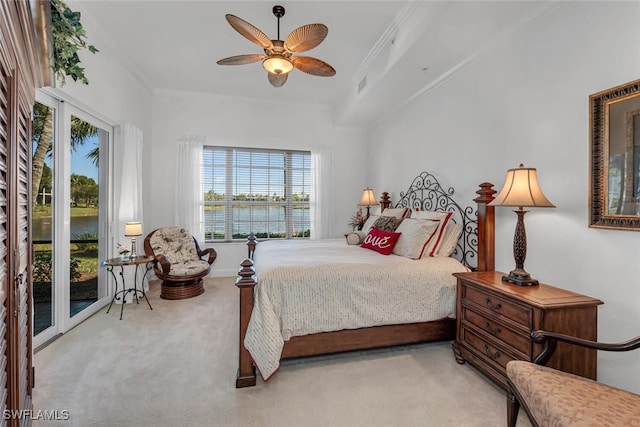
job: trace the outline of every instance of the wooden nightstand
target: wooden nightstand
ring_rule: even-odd
[[[542,345],[533,343],[530,339],[530,332],[539,329],[563,333],[590,340],[597,341],[597,308],[603,301],[544,284],[536,286],[521,287],[500,280],[504,273],[498,272],[454,273],[457,278],[456,340],[452,346],[457,362],[463,364],[466,360],[501,386],[507,388],[505,367],[509,360],[533,360],[543,349]],[[547,366],[595,380],[597,358],[595,350],[559,343]]]

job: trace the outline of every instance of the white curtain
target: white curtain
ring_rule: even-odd
[[[143,134],[141,130],[129,124],[116,126],[114,150],[114,177],[115,211],[117,215],[115,235],[117,239],[124,239],[124,226],[126,222],[137,221],[142,222],[143,216],[142,191],[142,178]]]
[[[325,239],[330,237],[330,226],[331,210],[332,204],[327,200],[330,196],[333,183],[331,168],[332,156],[330,150],[322,148],[312,152],[313,166],[313,192],[310,197],[311,239]]]
[[[197,240],[200,245],[204,245],[203,193],[201,188],[202,149],[206,141],[206,137],[196,136],[181,137],[177,142],[177,168],[176,185],[175,216],[175,224],[180,226],[189,231]]]
[[[128,248],[131,244],[131,238],[124,236],[125,223],[137,221],[142,222],[143,234],[137,237],[136,248],[138,256],[144,253],[143,241],[146,234],[143,221],[142,182],[143,134],[141,130],[130,124],[116,126],[114,138],[114,211],[116,215],[113,232],[114,244],[120,243]],[[127,267],[123,270],[124,278],[127,284],[133,283],[135,279],[134,268]],[[132,294],[127,294],[127,302],[131,301]],[[148,290],[148,282],[144,282],[144,287]]]

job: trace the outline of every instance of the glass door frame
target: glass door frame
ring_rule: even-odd
[[[72,317],[70,315],[70,271],[69,267],[71,230],[70,223],[71,187],[70,183],[71,167],[71,155],[70,138],[71,116],[76,117],[93,125],[107,133],[106,141],[100,141],[99,188],[98,262],[108,258],[110,253],[110,226],[113,216],[113,176],[112,172],[113,146],[115,126],[76,106],[49,90],[36,90],[36,101],[54,109],[53,168],[54,197],[52,212],[52,261],[53,265],[52,290],[52,325],[34,337],[34,349],[55,337],[66,332],[102,309],[110,302],[112,291],[105,268],[98,268],[98,300]]]

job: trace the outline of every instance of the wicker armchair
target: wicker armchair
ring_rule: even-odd
[[[201,250],[195,238],[187,231],[180,227],[164,227],[155,230],[148,234],[144,241],[145,255],[153,257],[153,269],[156,276],[163,281],[161,287],[161,299],[185,299],[201,295],[204,291],[202,278],[208,275],[212,264],[217,256],[215,249],[211,248]],[[202,259],[206,255],[206,260]]]
[[[544,366],[555,350],[558,341],[604,351],[626,351],[640,348],[640,336],[622,343],[613,344],[594,342],[548,331],[534,331],[531,335],[532,340],[538,343],[546,343],[545,348],[533,363],[525,361],[509,361],[506,367],[509,387],[507,398],[507,415],[509,427],[515,427],[520,405],[524,408],[533,426],[573,426],[636,425],[640,417],[640,395],[609,386],[589,379],[563,372]]]

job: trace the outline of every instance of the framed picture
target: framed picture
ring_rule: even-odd
[[[590,96],[590,143],[591,165],[590,170],[589,227],[640,231],[640,79],[594,94]]]

